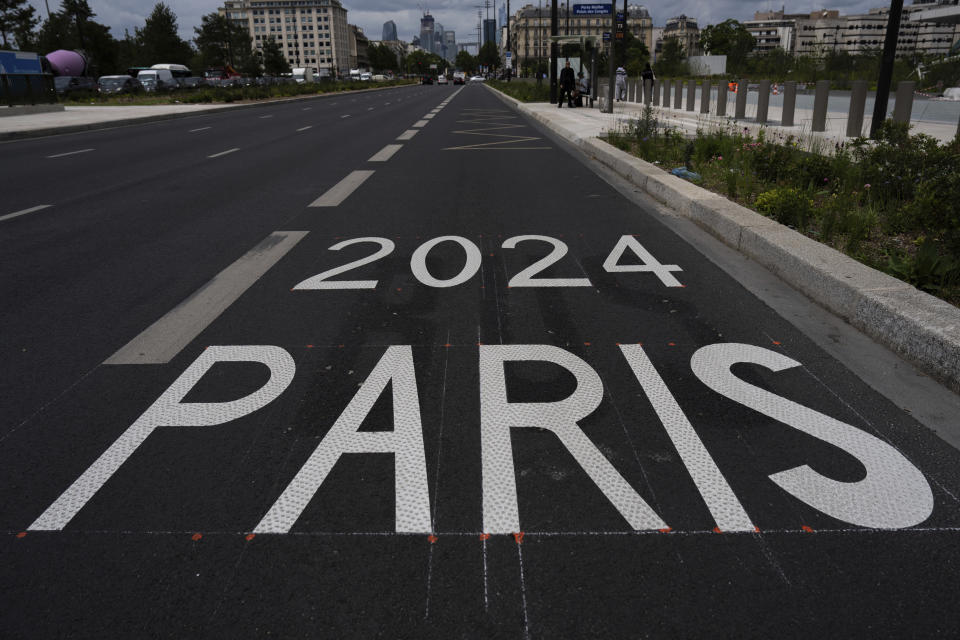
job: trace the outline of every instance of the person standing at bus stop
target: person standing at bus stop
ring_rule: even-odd
[[[575,78],[573,69],[571,68],[569,60],[567,60],[563,69],[561,70],[559,78],[559,90],[558,108],[562,108],[565,95],[568,102],[568,106],[572,108],[574,106],[573,101],[573,92],[575,85]]]

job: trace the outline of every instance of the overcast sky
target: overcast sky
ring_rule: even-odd
[[[782,0],[673,0],[669,1],[657,0],[646,5],[656,26],[662,26],[669,17],[684,14],[697,19],[701,27],[730,18],[741,20],[751,19],[754,11],[780,8]],[[400,39],[408,41],[419,32],[419,20],[422,14],[416,0],[341,0],[348,11],[348,21],[361,27],[370,39],[381,39],[383,22],[393,20],[396,24]],[[87,0],[96,15],[95,20],[110,26],[115,37],[122,38],[126,29],[133,33],[134,27],[142,26],[157,0]],[[455,31],[459,42],[477,40],[477,6],[483,0],[423,0],[423,4],[445,29]],[[200,24],[201,16],[215,11],[224,2],[213,0],[165,0],[177,15],[181,38],[190,39],[194,36],[193,27]],[[864,13],[871,7],[888,5],[882,0],[833,0],[826,6],[810,0],[802,0],[786,6],[788,12],[801,13],[823,8],[838,9],[844,14]],[[46,17],[45,0],[30,0],[42,17]],[[511,10],[515,11],[529,0],[511,0]],[[48,0],[52,11],[59,10],[60,0]],[[578,2],[595,2],[604,0],[571,0],[572,5]],[[490,18],[496,18],[496,9],[490,8]],[[489,0],[497,6],[501,4],[500,0]]]

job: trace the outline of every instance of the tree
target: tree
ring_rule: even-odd
[[[663,41],[663,48],[654,66],[656,74],[658,75],[675,77],[689,75],[689,68],[683,46],[679,38],[668,38]]]
[[[756,42],[754,38],[744,26],[736,20],[729,19],[719,24],[706,26],[700,33],[700,41],[705,51],[712,55],[727,55],[727,70],[734,72],[739,71],[744,63],[749,53],[754,49]]]
[[[214,13],[201,16],[201,26],[193,28],[196,34],[195,40],[202,64],[207,67],[222,67],[228,64],[242,71],[251,70],[255,65],[258,70],[260,66],[253,54],[251,41],[247,28],[233,23],[224,16]]]
[[[371,66],[374,70],[385,71],[387,70],[394,71],[399,68],[397,56],[395,52],[387,45],[380,43],[379,45],[369,47],[368,52],[368,58]]]
[[[433,74],[438,73],[446,69],[448,62],[436,54],[429,54],[422,50],[418,50],[407,56],[407,72],[419,74]],[[430,68],[431,63],[437,65],[436,70]]]
[[[650,58],[649,51],[642,40],[633,36],[630,32],[626,32],[623,40],[616,43],[616,49],[618,58],[630,76],[635,76],[639,75]]]
[[[0,0],[0,32],[3,48],[10,48],[9,35],[15,40],[19,49],[23,50],[31,46],[33,40],[31,36],[39,21],[35,16],[35,9],[24,0]]]
[[[454,63],[455,67],[460,70],[470,74],[474,73],[477,67],[476,58],[468,52],[464,50],[458,52],[455,58]]]
[[[275,39],[271,36],[263,43],[263,61],[264,71],[267,75],[276,76],[287,73],[291,73],[291,66],[284,56],[280,46]]]
[[[162,63],[188,64],[193,53],[190,45],[179,37],[177,26],[177,18],[170,8],[162,2],[158,2],[151,13],[146,19],[144,27],[136,29],[136,36],[142,48],[142,54],[147,64]]]
[[[489,41],[484,43],[479,52],[477,58],[478,65],[485,66],[490,70],[499,67],[500,61],[499,52],[495,42]]]

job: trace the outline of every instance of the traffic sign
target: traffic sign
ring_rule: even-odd
[[[577,4],[573,6],[573,15],[608,15],[612,9],[612,4]]]
[[[609,42],[610,40],[610,32],[604,32],[603,35],[603,41],[605,42]]]

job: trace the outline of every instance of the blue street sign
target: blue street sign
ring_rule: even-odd
[[[610,41],[610,32],[603,32],[603,41],[606,42]]]
[[[612,9],[612,4],[575,4],[573,7],[573,15],[609,15]]]

